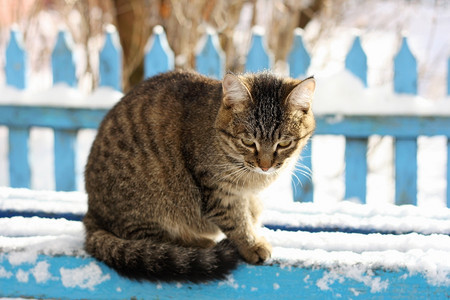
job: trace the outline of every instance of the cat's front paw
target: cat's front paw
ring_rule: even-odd
[[[263,237],[259,237],[254,244],[245,246],[239,248],[239,252],[245,261],[251,264],[257,264],[261,263],[265,261],[271,257],[272,248],[270,244]]]

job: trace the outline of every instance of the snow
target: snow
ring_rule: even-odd
[[[80,192],[59,192],[59,193],[44,191],[39,191],[24,189],[15,189],[0,187],[0,210],[39,211],[43,210],[49,213],[59,213],[70,212],[74,214],[84,214],[87,209],[87,194]]]
[[[315,232],[276,230],[263,228],[259,231],[273,245],[273,255],[268,264],[279,263],[283,269],[294,266],[309,267],[324,267],[330,269],[316,284],[321,288],[326,289],[334,282],[349,277],[370,287],[373,293],[385,289],[388,282],[370,272],[376,268],[393,270],[406,269],[412,274],[422,273],[431,285],[450,285],[450,260],[442,258],[450,256],[450,209],[429,210],[411,206],[397,206],[393,205],[377,206],[364,205],[347,202],[341,202],[331,206],[314,203],[302,204],[298,203],[266,201],[266,209],[263,215],[263,224],[277,224],[312,227],[323,226],[342,228],[348,227],[381,230],[405,234],[365,234],[338,232]],[[87,256],[83,249],[84,229],[81,222],[58,219],[12,217],[0,219],[0,260],[7,259],[11,265],[18,266],[27,263],[37,263],[30,274],[20,273],[13,274],[20,280],[24,280],[31,274],[38,280],[50,280],[47,265],[37,260],[39,254]],[[10,200],[19,201],[33,198],[33,193],[39,201],[39,211],[52,211],[56,199],[79,204],[78,212],[85,210],[86,195],[80,192],[71,192],[33,191],[22,189],[0,188],[0,204]],[[68,287],[76,286],[89,289],[102,282],[110,279],[109,274],[103,274],[97,264],[91,263],[80,268],[60,270],[63,284]],[[220,283],[240,287],[231,276],[227,281]],[[9,271],[0,268],[0,277],[12,276]],[[281,284],[275,282],[273,288],[280,288]],[[24,210],[38,208],[31,205]]]
[[[377,87],[365,88],[360,80],[348,71],[344,70],[328,76],[316,76],[317,86],[319,87],[316,91],[313,103],[313,111],[317,114],[322,115],[326,114],[341,115],[395,115],[406,116],[410,115],[431,116],[439,115],[450,116],[450,99],[446,97],[437,100],[433,100],[415,95],[396,94],[393,91],[392,83],[385,84]]]
[[[109,87],[98,87],[91,93],[85,93],[75,88],[70,87],[64,83],[59,83],[47,89],[37,90],[31,89],[19,90],[13,87],[5,85],[0,86],[0,93],[3,97],[0,97],[0,104],[5,105],[19,105],[50,106],[76,108],[111,108],[114,104],[118,102],[123,95],[124,94]]]
[[[104,274],[100,268],[95,262],[92,262],[87,265],[82,267],[70,269],[60,268],[61,279],[64,286],[69,288],[78,287],[85,289],[93,290],[95,286],[103,282],[111,279],[111,276],[108,274]]]

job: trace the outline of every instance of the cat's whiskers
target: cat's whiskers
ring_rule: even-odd
[[[303,188],[303,183],[299,175],[300,174],[307,178],[307,180],[313,181],[312,180],[312,169],[302,163],[301,161],[297,161],[294,166],[294,167],[291,171],[291,175],[296,179],[302,188]],[[294,185],[294,189],[296,189],[296,185]]]

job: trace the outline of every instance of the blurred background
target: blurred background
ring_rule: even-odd
[[[292,46],[294,28],[304,28],[304,38],[307,49],[313,58],[310,72],[316,75],[341,69],[355,34],[360,35],[363,47],[368,57],[368,86],[376,86],[392,81],[392,57],[398,51],[403,34],[408,36],[411,48],[419,63],[419,93],[431,98],[439,98],[445,95],[445,77],[450,41],[447,36],[450,29],[450,1],[440,0],[203,0],[0,0],[0,68],[5,64],[3,53],[12,24],[22,32],[30,63],[30,72],[41,77],[38,84],[41,88],[46,74],[50,74],[50,55],[55,43],[58,30],[65,29],[71,33],[75,44],[74,49],[77,60],[77,72],[79,87],[88,91],[96,87],[98,80],[98,53],[103,44],[105,27],[109,24],[115,25],[119,33],[123,52],[123,91],[127,90],[143,78],[143,57],[144,49],[155,25],[162,25],[166,31],[169,44],[176,57],[175,66],[179,68],[194,68],[196,51],[198,42],[210,27],[218,33],[221,46],[226,55],[226,70],[242,71],[250,42],[252,28],[257,25],[265,29],[265,39],[268,49],[273,56],[275,69],[284,72],[286,58]],[[51,86],[50,78],[47,85]]]
[[[447,82],[450,52],[450,1],[444,0],[176,0],[0,0],[0,92],[5,96],[5,51],[12,27],[22,33],[27,58],[28,80],[25,94],[36,100],[36,92],[52,89],[51,54],[55,45],[58,31],[67,30],[72,35],[77,77],[77,90],[87,94],[97,89],[99,81],[99,53],[105,42],[105,31],[113,25],[118,31],[123,52],[122,91],[126,92],[143,79],[143,56],[155,26],[160,24],[166,32],[169,45],[175,54],[175,68],[195,68],[195,57],[206,33],[212,29],[216,32],[226,59],[226,69],[235,72],[243,71],[254,28],[264,32],[264,43],[273,60],[272,67],[276,73],[288,74],[287,58],[292,46],[295,28],[300,28],[306,49],[311,57],[311,64],[306,75],[315,75],[319,83],[313,108],[336,114],[351,112],[354,108],[367,106],[369,99],[375,114],[391,114],[390,108],[421,114],[422,108],[438,107],[433,110],[450,116],[448,105],[441,109],[435,104],[449,101]],[[335,201],[344,197],[344,137],[316,136],[313,140],[313,177],[319,202]],[[447,139],[419,137],[418,166],[419,203],[442,205],[445,201]],[[371,137],[369,141],[367,191],[368,203],[394,202],[393,138],[389,137]],[[32,129],[30,134],[32,173],[32,189],[54,189],[52,148],[53,138],[51,129]],[[403,37],[407,37],[409,48],[417,61],[418,93],[407,98],[393,93],[393,61],[400,48]],[[345,71],[345,59],[356,36],[359,36],[367,59],[367,88]],[[78,190],[83,190],[83,176],[84,162],[96,132],[82,131],[77,153]],[[0,127],[0,186],[8,185],[7,150],[7,129]],[[56,90],[54,98],[58,101],[70,100],[68,90]]]

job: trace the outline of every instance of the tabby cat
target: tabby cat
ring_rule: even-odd
[[[88,195],[88,210],[83,222],[86,230],[85,250],[123,275],[136,279],[201,282],[224,278],[238,263],[241,257],[250,264],[259,264],[271,257],[271,245],[256,233],[261,206],[256,194],[279,176],[280,171],[294,165],[300,152],[315,129],[315,121],[310,106],[315,87],[315,79],[309,78],[303,81],[279,77],[267,72],[239,75],[228,74],[220,81],[208,78],[193,72],[175,71],[155,76],[139,84],[108,112],[101,124],[91,150],[85,172],[85,182]]]

